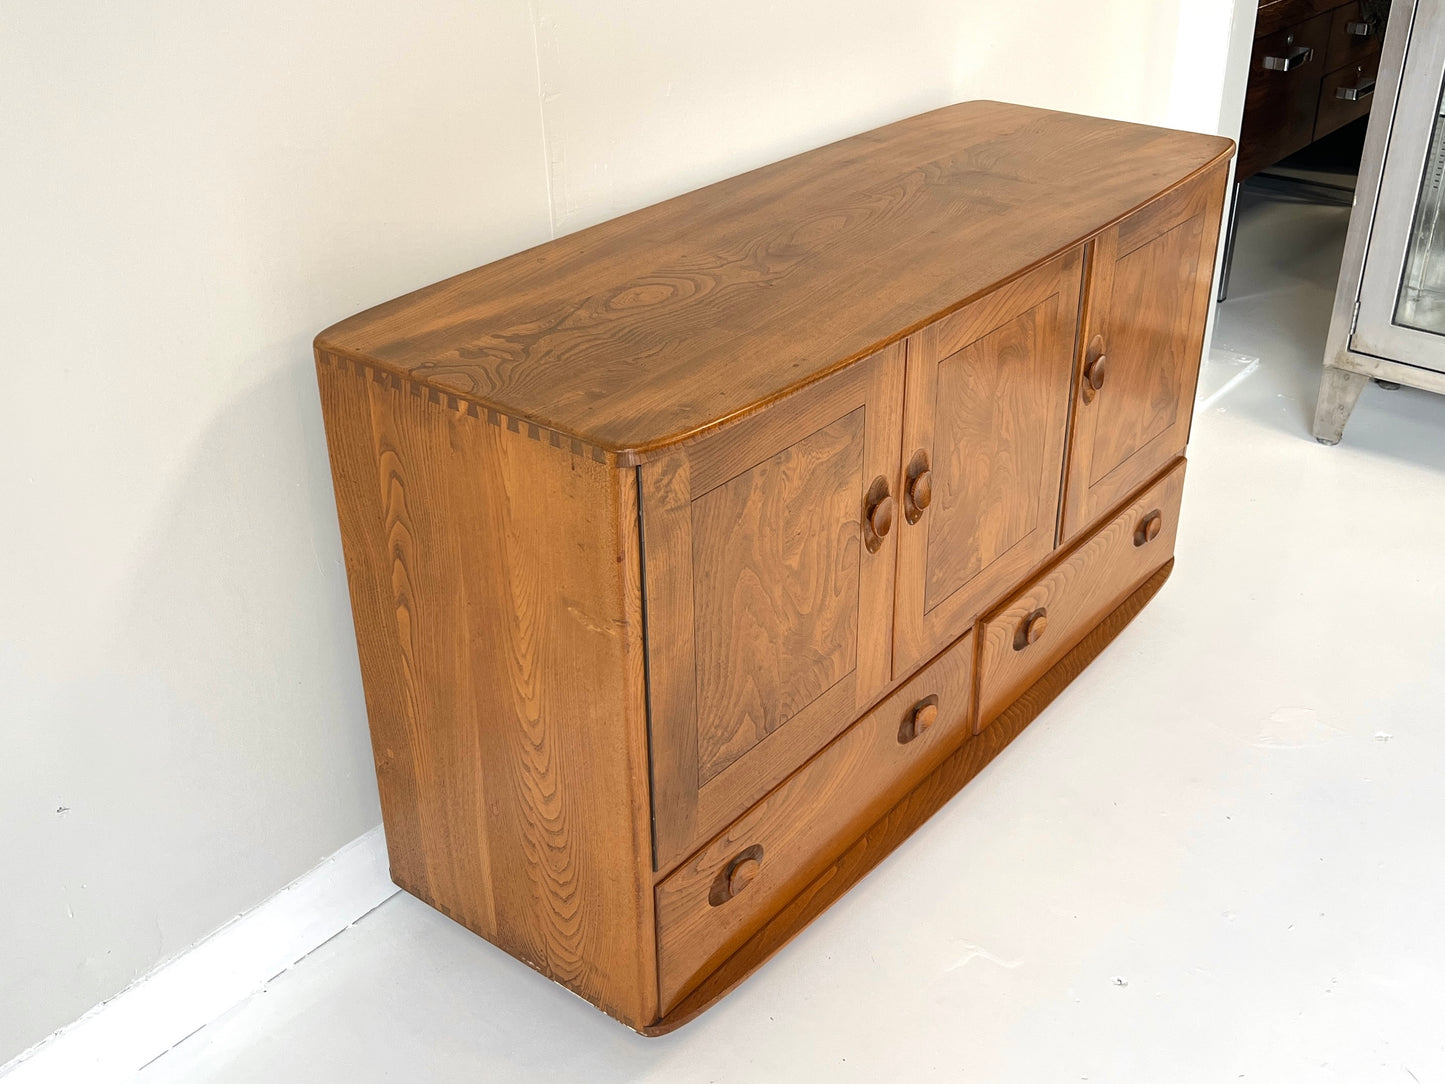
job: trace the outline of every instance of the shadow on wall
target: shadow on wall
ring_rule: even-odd
[[[226,922],[257,885],[282,886],[355,836],[355,825],[380,821],[310,342],[282,342],[251,361],[259,369],[278,356],[293,360],[229,403],[190,451],[133,563],[133,573],[115,614],[94,613],[88,665],[67,661],[85,679],[50,681],[32,671],[12,686],[41,693],[16,716],[33,720],[34,765],[5,802],[7,867],[28,871],[8,888],[0,921],[25,935],[8,945],[3,971],[33,976],[29,984],[0,983],[0,1063]],[[105,953],[80,959],[83,947],[99,945]]]

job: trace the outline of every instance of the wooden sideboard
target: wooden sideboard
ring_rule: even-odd
[[[989,102],[968,102],[895,123],[584,230],[386,303],[327,329],[316,340],[317,367],[393,878],[400,886],[638,1030],[658,1034],[701,1012],[853,884],[995,755],[1134,615],[1169,575],[1226,173],[1228,140]]]

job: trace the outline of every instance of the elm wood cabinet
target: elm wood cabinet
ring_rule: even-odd
[[[317,367],[393,879],[402,887],[638,1030],[660,1034],[710,1005],[869,870],[996,754],[1147,602],[1171,569],[1183,465],[1230,143],[1221,139],[988,102],[940,109],[800,155],[462,274],[345,320],[317,337]]]

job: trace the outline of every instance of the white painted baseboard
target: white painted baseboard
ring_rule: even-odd
[[[117,994],[0,1068],[6,1084],[123,1080],[242,1001],[399,890],[390,881],[383,829],[379,826],[344,847],[255,908],[240,915],[174,959],[160,965]]]

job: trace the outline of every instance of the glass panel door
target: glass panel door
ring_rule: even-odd
[[[1445,111],[1445,93],[1439,98],[1423,174],[1417,194],[1416,207],[1395,314],[1395,324],[1437,334],[1445,334],[1445,224],[1442,220],[1442,206],[1445,202],[1445,126],[1441,122],[1441,113]]]
[[[1353,351],[1445,373],[1445,121],[1445,0],[1419,0],[1413,5],[1396,0],[1370,123],[1372,138],[1378,125],[1388,126],[1378,193],[1358,191],[1356,213],[1371,213],[1371,229],[1358,296],[1357,316],[1348,347]],[[1400,21],[1409,20],[1403,58],[1390,47]],[[1374,207],[1366,205],[1374,194]]]

